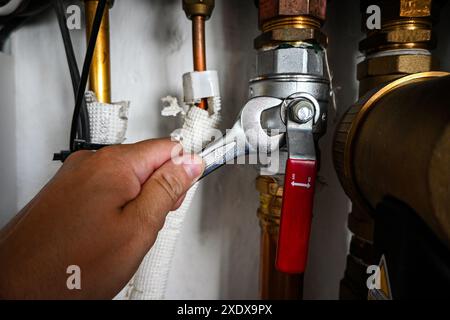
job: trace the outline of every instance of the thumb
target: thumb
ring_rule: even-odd
[[[138,197],[126,205],[124,209],[127,217],[138,217],[140,221],[144,221],[144,229],[148,235],[154,235],[155,240],[157,234],[164,224],[167,213],[172,210],[189,189],[198,179],[202,175],[204,168],[203,159],[196,155],[186,154],[168,161],[155,171],[145,183],[142,187],[141,192]]]

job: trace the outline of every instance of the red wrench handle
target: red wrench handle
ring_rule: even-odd
[[[284,187],[279,237],[276,266],[279,271],[287,273],[303,273],[305,270],[307,258],[313,207],[314,190],[316,175],[316,160],[288,159],[287,163]]]

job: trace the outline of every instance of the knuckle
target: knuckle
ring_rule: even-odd
[[[82,161],[90,156],[94,155],[92,151],[85,150],[81,150],[73,153],[68,156],[64,163],[65,164],[69,165],[73,165]]]
[[[180,198],[183,193],[184,189],[184,185],[180,178],[173,174],[165,172],[161,172],[163,173],[157,175],[155,178],[156,182],[161,188],[161,189],[165,191],[172,201],[176,201]]]
[[[120,148],[117,146],[110,146],[112,147],[107,147],[97,152],[95,162],[96,160],[95,167],[100,168],[103,175],[107,177],[110,182],[112,188],[116,189],[121,194],[128,199],[134,198],[139,194],[141,187],[140,183],[132,167],[121,155]]]

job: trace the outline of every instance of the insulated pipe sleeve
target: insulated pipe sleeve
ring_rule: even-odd
[[[184,99],[188,109],[184,119],[183,127],[172,134],[173,138],[181,142],[186,152],[200,152],[205,144],[209,142],[220,122],[220,96],[218,80],[216,71],[206,71],[188,73],[183,76]],[[155,244],[144,259],[128,289],[128,298],[135,300],[145,300],[164,299],[172,260],[174,255],[176,245],[186,215],[198,186],[198,182],[189,190],[181,207],[177,210],[168,214],[164,227],[159,233]],[[202,99],[208,99],[209,110],[200,109],[194,103]]]

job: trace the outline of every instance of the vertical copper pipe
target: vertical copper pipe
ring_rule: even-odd
[[[205,37],[205,18],[199,15],[192,17],[193,50],[194,66],[194,71],[206,71],[206,60]]]
[[[205,17],[200,15],[192,16],[192,29],[193,49],[194,71],[206,71],[206,55],[205,32]],[[198,107],[202,109],[207,109],[207,103],[206,99],[202,99]]]
[[[90,90],[94,91],[99,101],[105,103],[111,103],[111,88],[110,55],[110,45],[109,22],[109,10],[107,9],[104,14],[97,41],[90,70],[89,81],[89,86]],[[86,28],[87,39],[89,39],[96,10],[98,4],[98,0],[85,0]]]

